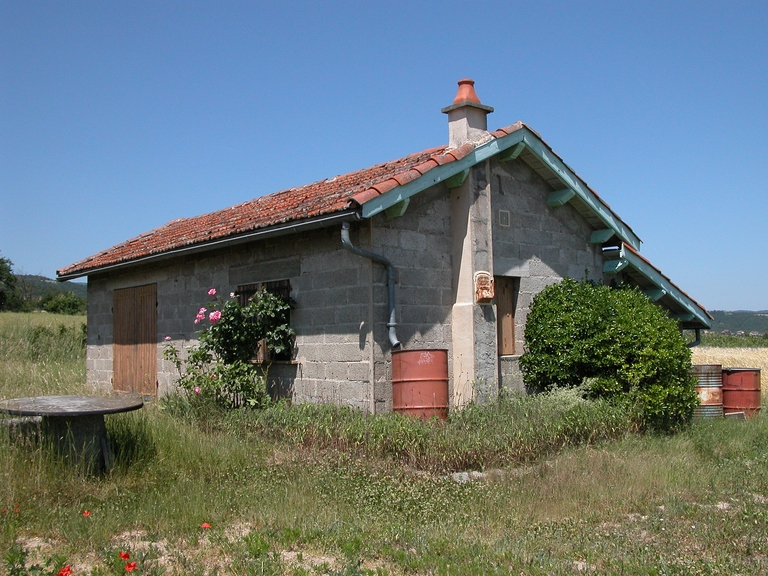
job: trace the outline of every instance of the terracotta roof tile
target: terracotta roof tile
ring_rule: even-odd
[[[421,175],[425,175],[424,174],[438,165],[437,161],[435,159],[431,159],[419,165],[414,168],[414,170],[418,171]]]
[[[399,186],[414,180],[436,167],[460,160],[474,151],[476,144],[468,143],[450,151],[446,146],[432,148],[389,162],[256,198],[222,210],[189,218],[181,218],[56,271],[59,276],[81,275],[109,266],[244,234],[288,222],[313,218],[353,209]],[[520,121],[490,133],[494,138],[502,138],[526,126]]]
[[[393,177],[380,183],[374,184],[369,190],[364,192],[363,194],[369,192],[378,192],[378,194],[384,194],[389,191],[400,185],[398,183]],[[355,195],[354,197],[357,202],[361,204],[364,202],[358,199],[359,195]]]
[[[414,170],[410,170],[404,173],[395,175],[394,178],[400,185],[404,185],[420,177],[422,175],[418,171]]]
[[[238,235],[279,224],[331,214],[353,208],[421,175],[414,167],[439,164],[434,158],[445,153],[447,146],[433,148],[392,161],[306,185],[259,197],[222,210],[194,217],[178,219],[57,271],[59,276],[85,273],[92,270],[211,241]]]

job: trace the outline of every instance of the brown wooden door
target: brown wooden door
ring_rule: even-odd
[[[498,355],[515,355],[515,310],[517,302],[518,284],[518,278],[512,277],[496,276],[494,280],[495,286],[495,295],[497,310]]]
[[[144,395],[155,395],[157,375],[157,305],[156,284],[114,290],[113,307],[114,329],[113,352],[113,390],[123,392],[129,392]]]

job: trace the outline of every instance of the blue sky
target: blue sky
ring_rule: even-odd
[[[279,2],[18,2],[0,1],[0,255],[13,260],[15,272],[55,276],[55,270],[174,219],[216,210],[257,196],[369,166],[447,142],[447,118],[439,110],[453,101],[458,78],[473,77],[480,100],[496,108],[488,123],[493,129],[521,119],[537,131],[644,240],[641,253],[697,301],[709,309],[768,309],[768,2]]]

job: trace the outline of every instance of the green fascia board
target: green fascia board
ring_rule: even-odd
[[[398,186],[388,192],[366,202],[362,205],[361,214],[363,218],[369,218],[391,206],[439,183],[443,183],[453,176],[521,142],[524,136],[522,128],[502,138],[492,140],[478,147],[471,153],[459,160],[438,166],[430,170],[420,177],[404,185]]]
[[[558,158],[548,148],[538,136],[525,126],[518,130],[501,138],[495,138],[479,146],[471,153],[460,160],[438,166],[430,170],[420,177],[368,201],[362,205],[361,214],[363,218],[369,218],[391,206],[437,184],[442,183],[453,176],[489,158],[500,154],[522,143],[556,174],[563,184],[575,192],[609,228],[613,230],[620,239],[639,251],[641,241],[623,221],[598,199],[596,195]]]
[[[630,266],[645,277],[660,289],[666,291],[667,295],[672,298],[689,313],[692,314],[694,319],[701,323],[703,327],[707,329],[711,328],[711,321],[707,316],[705,312],[687,296],[654,268],[644,260],[630,251],[622,249],[622,259],[627,261]]]
[[[519,131],[524,132],[523,140],[528,148],[551,170],[557,175],[561,182],[573,190],[607,226],[614,230],[619,237],[636,250],[640,249],[641,240],[623,221],[606,206],[598,198],[581,180],[573,171],[569,168],[552,152],[548,148],[543,141],[529,130],[523,128]]]

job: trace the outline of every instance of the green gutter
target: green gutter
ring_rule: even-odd
[[[404,185],[395,188],[363,204],[362,209],[362,218],[369,218],[406,199],[432,186],[441,183],[483,161],[521,144],[523,144],[543,162],[572,191],[622,240],[639,251],[641,241],[623,221],[598,199],[596,195],[553,153],[547,147],[540,138],[527,128],[523,128],[501,138],[495,138],[479,146],[471,153],[460,160],[435,167],[424,175]],[[519,153],[520,147],[510,151],[510,157]]]

